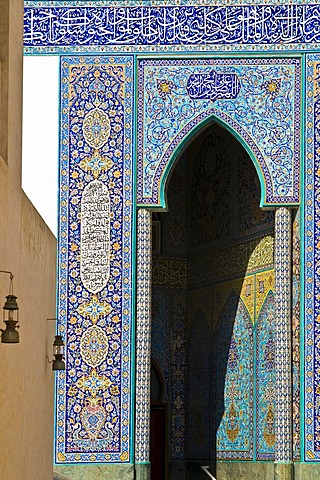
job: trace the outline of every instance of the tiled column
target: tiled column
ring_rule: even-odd
[[[143,208],[138,211],[137,244],[137,303],[136,326],[136,409],[135,432],[135,457],[137,480],[146,480],[150,477],[149,456],[150,416],[150,379],[151,357],[151,213]]]
[[[277,407],[275,425],[276,438],[275,457],[275,479],[280,480],[290,480],[292,477],[292,383],[291,360],[291,213],[289,208],[281,207],[276,210],[275,219],[275,295],[276,300],[275,317],[275,333],[276,353],[275,357],[276,367],[276,403]]]
[[[133,57],[121,55],[82,55],[61,56],[60,69],[60,164],[58,305],[57,309],[58,329],[66,344],[65,356],[66,370],[56,374],[55,441],[55,473],[58,478],[82,480],[111,478],[117,480],[132,479],[134,447],[131,434],[134,426],[132,381],[132,289],[132,241],[135,229],[133,222],[133,118],[134,82]]]

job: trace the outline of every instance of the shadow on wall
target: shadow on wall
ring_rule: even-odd
[[[198,309],[188,333],[187,354],[187,446],[187,457],[194,460],[185,463],[187,480],[203,479],[207,476],[200,466],[209,465],[211,474],[216,475],[216,461],[219,454],[233,445],[235,450],[239,447],[239,443],[251,443],[248,437],[252,434],[250,425],[252,404],[252,378],[253,362],[252,323],[246,308],[236,291],[231,291],[226,301],[215,328],[212,330],[202,309]],[[243,397],[242,418],[239,413],[239,398]],[[243,377],[239,378],[239,362]]]

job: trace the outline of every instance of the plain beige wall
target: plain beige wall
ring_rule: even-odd
[[[22,62],[23,0],[0,0],[0,58],[1,62],[0,145],[0,270],[12,270],[14,277],[14,293],[18,296],[20,329],[20,343],[15,345],[0,344],[0,480],[52,480],[53,421],[54,375],[46,359],[46,354],[52,356],[51,350],[55,322],[47,322],[46,318],[55,316],[55,298],[56,242],[55,238],[21,189]],[[0,309],[2,309],[6,296],[9,292],[9,276],[0,273]],[[0,318],[0,328],[5,327]]]

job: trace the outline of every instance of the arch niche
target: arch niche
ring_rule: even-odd
[[[267,157],[265,139],[260,136],[266,127],[249,131],[245,121],[239,122],[232,118],[232,112],[239,108],[235,102],[231,108],[227,100],[220,102],[220,109],[213,107],[211,102],[206,102],[206,107],[194,107],[195,115],[190,119],[185,119],[170,138],[170,133],[164,134],[165,127],[161,123],[161,115],[157,111],[158,130],[148,112],[152,112],[152,103],[159,92],[161,104],[165,105],[166,96],[161,94],[161,84],[166,92],[174,92],[174,75],[170,78],[168,74],[170,68],[156,71],[152,86],[149,73],[143,70],[149,62],[143,61],[139,71],[139,119],[138,144],[139,148],[137,190],[138,218],[137,241],[137,309],[136,340],[136,407],[135,460],[137,464],[149,463],[149,421],[150,376],[151,280],[151,210],[166,209],[166,190],[171,173],[176,162],[183,151],[202,130],[214,122],[225,128],[242,144],[252,161],[257,172],[261,188],[261,197],[260,206],[275,210],[275,310],[278,320],[275,334],[276,352],[276,402],[277,406],[275,430],[275,462],[292,462],[291,444],[291,328],[290,323],[291,241],[291,212],[289,207],[298,205],[299,193],[296,187],[299,176],[299,150],[295,152],[296,142],[291,135],[291,164],[284,169],[274,166],[272,159]],[[155,153],[151,154],[153,144],[160,140],[161,146],[155,147]],[[273,127],[264,136],[268,138],[274,136]],[[152,137],[152,131],[158,132],[159,139]],[[292,128],[299,128],[298,124],[292,121]],[[221,110],[229,108],[230,115]],[[167,112],[166,121],[171,120]],[[290,116],[296,111],[293,107]],[[161,151],[157,157],[157,148]],[[152,67],[157,63],[153,60]],[[166,74],[164,78],[158,78]]]

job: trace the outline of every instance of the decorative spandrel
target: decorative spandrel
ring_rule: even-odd
[[[140,60],[138,66],[139,83],[138,124],[138,166],[137,197],[140,204],[152,204],[163,205],[164,183],[174,155],[181,147],[186,138],[194,131],[210,119],[222,122],[244,141],[253,154],[260,172],[261,190],[261,201],[262,205],[293,204],[299,203],[300,125],[300,60],[280,58],[264,59],[199,59],[170,59]]]
[[[66,371],[58,374],[56,390],[56,423],[55,462],[60,463],[130,462],[131,440],[131,290],[132,264],[131,260],[132,208],[132,114],[133,64],[132,57],[77,57],[61,57],[61,99],[60,194],[59,275],[59,331],[66,341]]]

